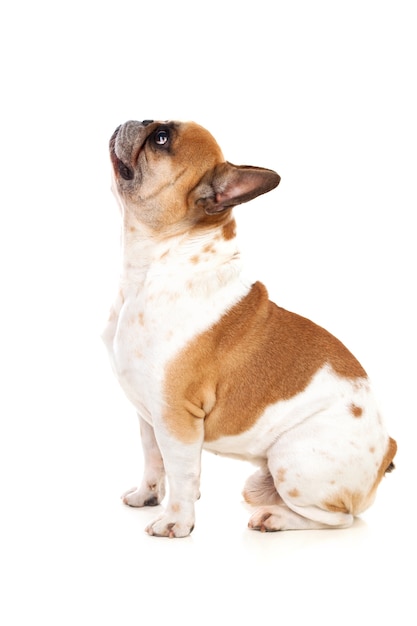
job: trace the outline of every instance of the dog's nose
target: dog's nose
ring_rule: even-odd
[[[145,127],[146,126],[150,124],[153,123],[153,120],[144,120],[143,119],[142,123]]]

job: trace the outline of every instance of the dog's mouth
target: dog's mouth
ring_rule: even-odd
[[[134,179],[134,168],[136,164],[141,150],[146,140],[147,133],[144,133],[144,129],[154,121],[150,120],[145,120],[141,122],[135,121],[129,121],[117,127],[110,138],[109,146],[111,158],[115,172],[119,174],[122,179],[128,181]]]

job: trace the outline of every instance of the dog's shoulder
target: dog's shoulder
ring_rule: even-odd
[[[189,425],[196,416],[210,416],[206,426],[206,436],[210,438],[210,423],[216,432],[221,421],[223,434],[235,434],[252,426],[269,405],[292,398],[306,389],[319,370],[330,371],[333,375],[352,380],[366,378],[366,373],[359,363],[341,342],[328,332],[308,319],[279,307],[269,299],[267,290],[262,283],[256,281],[245,296],[223,314],[219,320],[209,328],[193,337],[175,356],[167,365],[165,376],[165,389],[167,404],[175,415],[175,431],[182,430],[179,415],[183,415],[184,421],[183,433],[190,433]],[[225,410],[228,415],[227,423],[221,415]]]

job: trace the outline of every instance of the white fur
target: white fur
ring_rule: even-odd
[[[220,236],[216,242],[216,254],[202,252],[207,243],[213,241],[213,230],[208,235],[196,237],[180,236],[168,243],[162,242],[148,250],[136,251],[136,255],[140,260],[140,266],[129,265],[123,269],[120,284],[120,291],[113,306],[108,324],[102,336],[109,351],[114,371],[125,393],[141,416],[151,424],[156,417],[161,415],[162,401],[162,384],[164,368],[176,353],[192,338],[215,323],[224,313],[246,295],[251,285],[241,277],[239,258],[234,240],[226,241]],[[200,259],[197,265],[192,260],[197,254]],[[134,245],[128,241],[127,247]]]

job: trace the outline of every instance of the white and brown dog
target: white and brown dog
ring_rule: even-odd
[[[195,525],[195,502],[198,497],[202,449],[251,461],[260,467],[245,485],[244,499],[255,508],[248,527],[265,531],[346,527],[373,502],[376,490],[385,472],[392,469],[397,443],[387,435],[364,369],[346,348],[323,328],[270,302],[266,288],[259,282],[250,285],[242,276],[232,208],[276,187],[281,179],[273,170],[229,164],[209,131],[194,123],[146,121],[130,121],[117,128],[109,143],[114,173],[113,189],[120,205],[123,221],[122,241],[123,259],[119,293],[103,336],[118,380],[139,415],[145,467],[141,486],[125,493],[122,501],[133,507],[159,505],[165,496],[165,476],[170,489],[166,508],[146,529],[152,536],[187,537]]]

